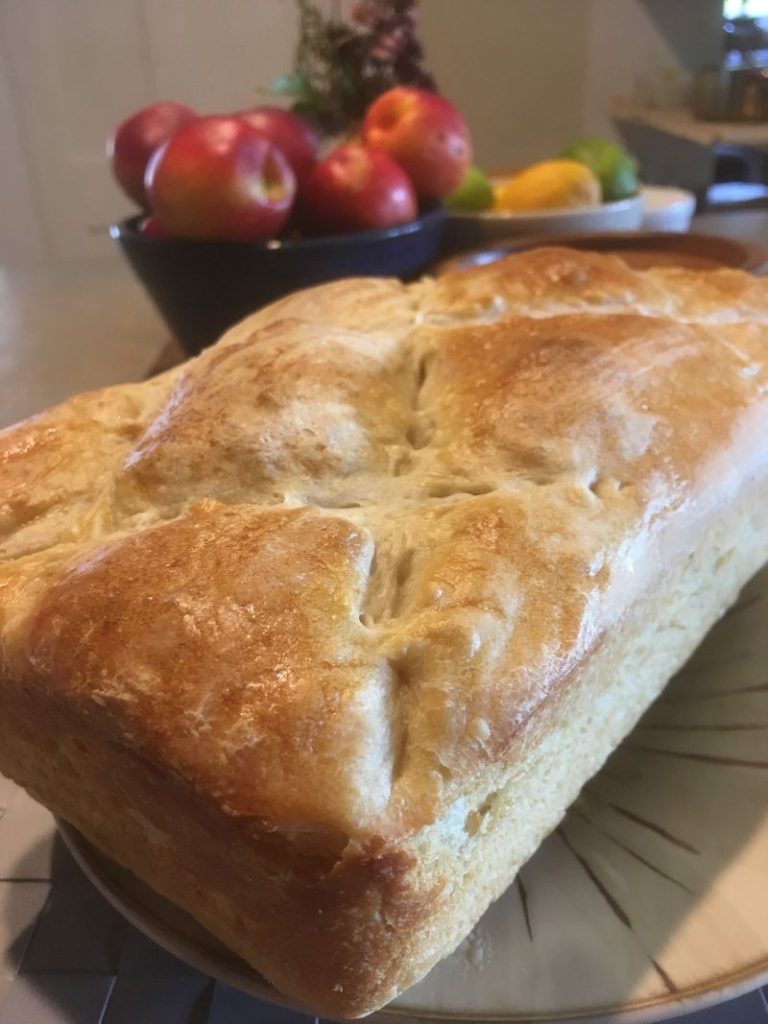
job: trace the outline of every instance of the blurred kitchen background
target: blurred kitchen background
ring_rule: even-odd
[[[510,168],[555,153],[570,139],[588,133],[619,137],[638,156],[645,181],[692,187],[701,203],[764,203],[768,144],[768,80],[759,70],[738,74],[741,64],[768,58],[768,0],[422,0],[421,36],[430,66],[444,94],[456,102],[470,123],[481,166]],[[298,26],[294,0],[1,0],[0,19],[0,262],[11,267],[101,257],[112,250],[105,227],[130,209],[105,168],[104,141],[111,128],[128,113],[157,98],[181,100],[202,112],[230,111],[264,99],[260,91],[290,66]],[[696,120],[694,106],[709,116],[729,117],[728,102],[739,102],[750,122]],[[723,72],[695,73],[727,65],[738,78],[723,85]]]

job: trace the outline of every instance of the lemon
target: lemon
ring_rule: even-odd
[[[451,210],[459,212],[470,212],[487,210],[493,205],[493,189],[485,174],[477,166],[470,166],[458,188],[446,198],[445,205]]]
[[[561,153],[561,157],[582,162],[594,172],[600,180],[605,201],[625,199],[635,195],[639,189],[636,162],[618,145],[608,140],[595,137],[589,137],[574,142]]]
[[[600,183],[595,174],[584,164],[574,160],[556,159],[536,163],[497,185],[494,189],[494,209],[501,211],[515,211],[575,207],[600,203],[602,198]]]

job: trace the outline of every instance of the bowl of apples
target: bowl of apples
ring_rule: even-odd
[[[443,227],[442,199],[456,188],[472,159],[468,127],[456,108],[436,94],[399,86],[379,96],[368,109],[357,139],[324,148],[314,130],[295,114],[276,107],[261,107],[225,116],[200,116],[181,104],[161,103],[143,109],[119,125],[107,145],[115,178],[143,212],[111,226],[111,233],[178,341],[189,354],[195,354],[248,313],[297,289],[348,276],[383,275],[406,279],[418,275],[435,258]]]

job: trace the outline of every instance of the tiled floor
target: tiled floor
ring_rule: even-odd
[[[112,909],[83,876],[54,832],[51,816],[0,775],[0,1024],[312,1024],[311,1018],[273,1007],[206,977],[153,944]],[[736,1000],[677,1020],[682,1024],[768,1024],[768,1005],[762,992],[755,992]]]

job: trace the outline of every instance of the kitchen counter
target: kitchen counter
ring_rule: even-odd
[[[167,332],[138,282],[116,253],[114,258],[100,262],[73,263],[57,267],[10,270],[0,269],[0,427],[10,424],[82,390],[142,378],[167,338]]]
[[[51,815],[0,775],[0,1024],[311,1024],[312,1018],[261,1003],[197,972],[160,949],[115,913],[81,874],[55,833]],[[60,268],[0,272],[0,428],[80,390],[144,377],[168,340],[166,330],[127,268],[116,258],[99,264],[75,264]],[[768,1003],[758,990],[731,1002],[678,1019],[683,1024],[768,1024]],[[768,245],[768,212],[712,215],[697,219],[696,231],[733,235]]]
[[[761,122],[742,122],[706,121],[695,117],[692,112],[684,108],[666,109],[655,109],[633,105],[618,105],[612,111],[612,116],[617,120],[637,123],[667,134],[682,138],[702,146],[729,145],[764,150],[768,149],[768,124]]]

